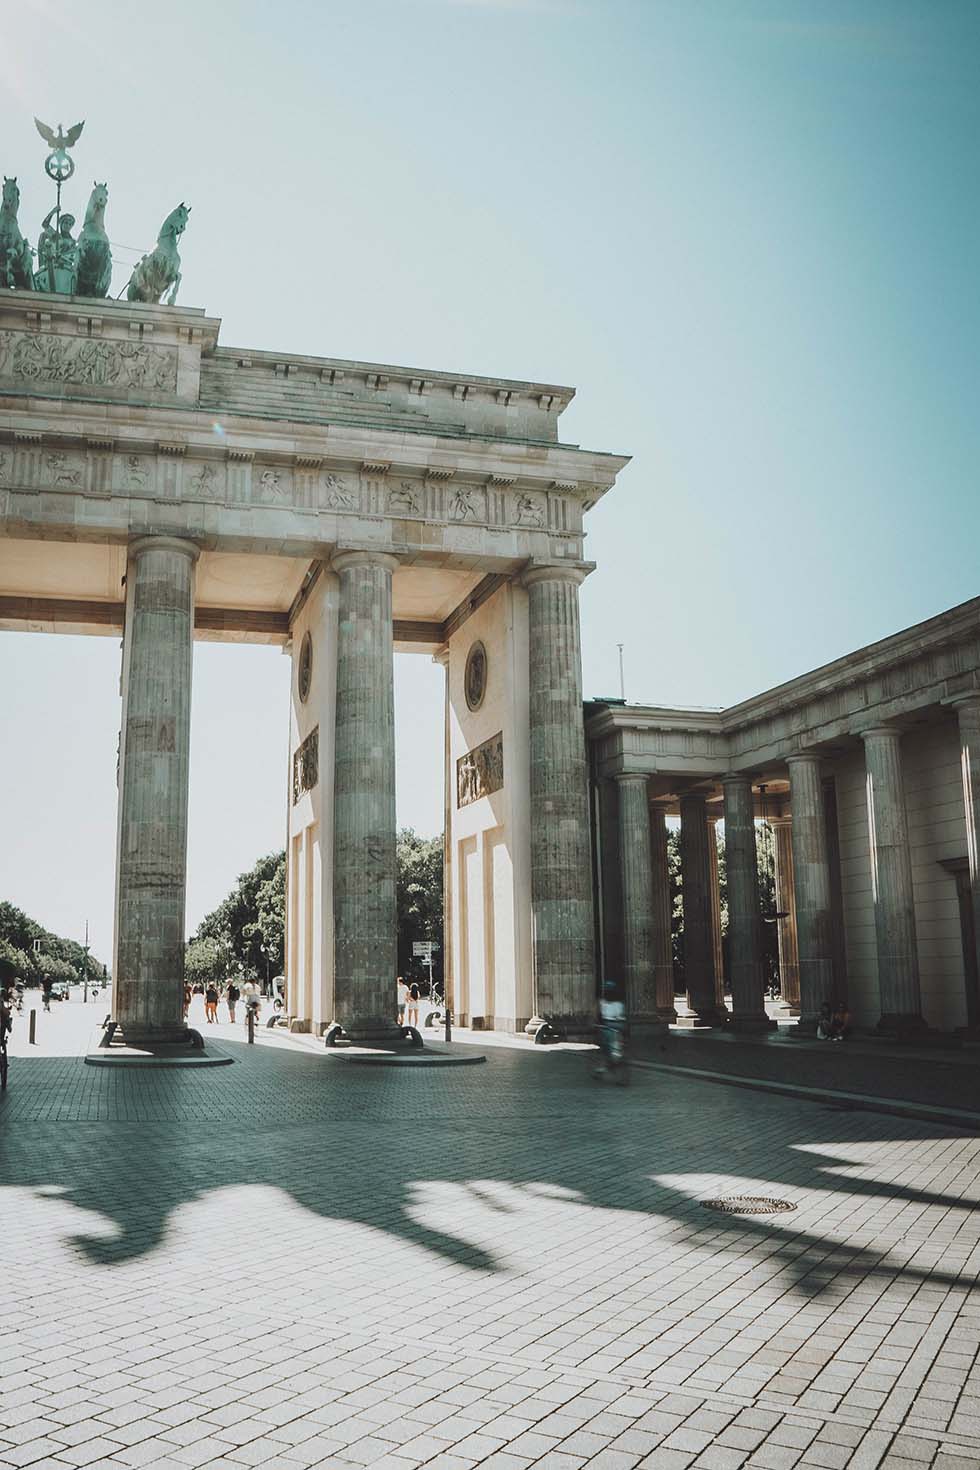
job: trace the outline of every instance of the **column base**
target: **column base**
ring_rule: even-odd
[[[352,1023],[346,1026],[334,1020],[323,1032],[324,1045],[328,1047],[351,1047],[392,1050],[415,1049],[421,1048],[424,1044],[421,1034],[415,1027],[399,1026],[394,1023]]]
[[[733,1014],[729,1020],[730,1030],[741,1033],[761,1033],[777,1030],[777,1023],[766,1014],[760,1014],[741,1015]]]
[[[920,1040],[929,1035],[931,1029],[920,1014],[883,1013],[875,1028],[875,1033],[881,1037],[897,1041]]]
[[[550,1016],[543,1018],[538,1015],[532,1016],[525,1028],[525,1034],[537,1044],[545,1044],[559,1041],[594,1042],[597,1022],[595,1016],[591,1015]]]
[[[124,1046],[130,1049],[151,1051],[161,1047],[187,1047],[203,1051],[204,1043],[201,1033],[181,1022],[170,1026],[149,1027],[137,1024],[128,1024],[118,1021],[109,1021],[104,1030],[100,1046],[106,1048],[113,1046]]]

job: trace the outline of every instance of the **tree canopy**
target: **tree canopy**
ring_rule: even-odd
[[[84,946],[76,941],[53,934],[12,904],[4,901],[0,903],[0,980],[8,982],[18,977],[28,984],[39,983],[45,976],[54,981],[81,981],[85,974],[86,959]],[[101,980],[104,965],[96,956],[88,954],[87,968],[90,981]]]

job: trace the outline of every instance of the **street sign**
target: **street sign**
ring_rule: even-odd
[[[428,959],[434,950],[439,950],[439,944],[429,941],[417,941],[413,943],[413,956],[422,957]]]

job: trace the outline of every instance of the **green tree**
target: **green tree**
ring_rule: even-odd
[[[10,981],[16,974],[27,983],[38,983],[46,974],[53,980],[69,981],[83,978],[87,966],[89,981],[101,979],[102,963],[92,953],[86,957],[84,946],[75,941],[51,933],[12,904],[3,900],[0,904],[0,978]],[[35,940],[39,947],[35,950]]]
[[[265,980],[267,974],[274,976],[284,971],[285,898],[285,853],[281,851],[260,859],[251,870],[240,876],[231,892],[214,911],[202,920],[189,944],[212,939],[222,946],[227,957],[225,967],[241,968],[251,978]]]
[[[231,954],[224,942],[212,937],[193,940],[187,944],[185,956],[185,979],[188,984],[206,986],[210,983],[221,984],[227,979],[231,965]]]
[[[404,828],[397,833],[396,847],[397,869],[397,908],[398,970],[403,975],[411,973],[427,975],[427,968],[411,954],[415,941],[432,941],[440,947],[433,953],[433,976],[441,981],[443,973],[443,834],[428,838],[419,837],[412,828]]]

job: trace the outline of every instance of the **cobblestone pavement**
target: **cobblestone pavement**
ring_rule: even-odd
[[[637,1072],[631,1089],[602,1089],[587,1078],[588,1054],[488,1046],[483,1067],[365,1070],[332,1060],[313,1045],[266,1034],[250,1049],[226,1026],[216,1034],[235,1066],[150,1073],[85,1067],[79,1056],[77,1013],[47,1020],[31,1056],[19,1023],[9,1091],[0,1102],[0,1470],[15,1467],[359,1466],[576,1470],[834,1467],[963,1470],[980,1466],[979,1139],[960,1130],[705,1083],[673,1072]],[[730,1217],[703,1209],[706,1196],[770,1194],[796,1205],[792,1214]]]

